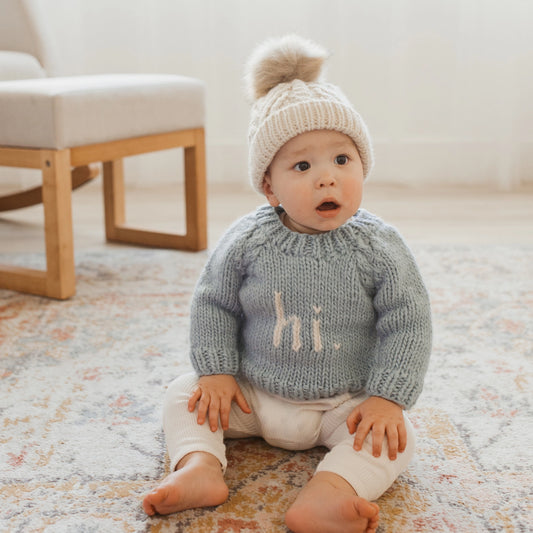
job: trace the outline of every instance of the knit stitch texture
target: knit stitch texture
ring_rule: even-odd
[[[428,295],[413,256],[396,230],[362,208],[344,225],[332,231],[316,235],[296,233],[285,227],[279,217],[281,209],[264,206],[236,222],[226,233],[213,252],[197,284],[191,310],[191,360],[198,375],[224,374],[241,375],[260,388],[289,399],[310,400],[345,393],[362,391],[394,401],[406,408],[412,407],[421,392],[431,349],[431,315]]]

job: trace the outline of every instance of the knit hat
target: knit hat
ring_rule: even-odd
[[[338,87],[322,80],[321,75],[323,64],[328,54],[323,48],[312,42],[295,35],[289,35],[282,38],[268,40],[253,52],[247,64],[245,79],[249,97],[252,101],[251,119],[248,132],[249,150],[249,174],[253,187],[262,195],[264,176],[272,160],[282,146],[292,138],[304,132],[322,129],[339,131],[353,139],[361,159],[365,179],[369,174],[373,165],[372,147],[368,131],[364,121]]]

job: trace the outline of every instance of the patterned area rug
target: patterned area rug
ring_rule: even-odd
[[[321,458],[324,448],[298,453],[272,448],[259,439],[231,441],[228,446],[230,499],[223,506],[150,519],[142,512],[141,499],[168,470],[160,418],[164,388],[177,374],[190,370],[187,354],[188,309],[193,286],[207,255],[110,247],[106,252],[77,255],[77,296],[63,303],[0,290],[0,530],[10,532],[251,532],[286,533],[282,516]],[[414,250],[431,294],[435,326],[434,350],[424,392],[411,415],[418,432],[417,456],[408,470],[379,501],[382,520],[379,532],[531,532],[532,441],[531,372],[533,309],[533,248],[489,247],[468,248],[420,247]]]

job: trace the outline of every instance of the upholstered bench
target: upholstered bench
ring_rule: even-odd
[[[47,266],[45,271],[2,265],[0,269],[0,287],[62,299],[70,297],[75,291],[75,279],[71,201],[72,187],[94,176],[89,164],[102,161],[106,235],[108,240],[151,246],[201,251],[206,245],[205,143],[204,138],[204,84],[198,80],[175,75],[107,75],[32,79],[0,82],[0,165],[42,169],[42,189],[0,198],[0,211],[25,206],[43,199]],[[182,235],[141,230],[125,226],[123,157],[179,147],[184,148],[186,233]]]

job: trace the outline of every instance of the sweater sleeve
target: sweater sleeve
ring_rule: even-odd
[[[242,266],[242,257],[246,230],[250,223],[250,217],[246,217],[233,225],[221,239],[212,253],[197,283],[191,305],[191,324],[190,328],[191,362],[198,375],[230,374],[236,375],[240,367],[238,342],[242,311],[239,298],[239,292],[243,277]]]
[[[374,306],[377,316],[376,328],[378,339],[378,347],[367,384],[367,392],[371,395],[379,396],[393,401],[408,409],[414,405],[422,390],[424,377],[428,367],[432,337],[431,314],[429,298],[414,258],[398,233],[391,226],[384,226],[379,246],[375,248],[376,270],[376,292],[374,298]]]

